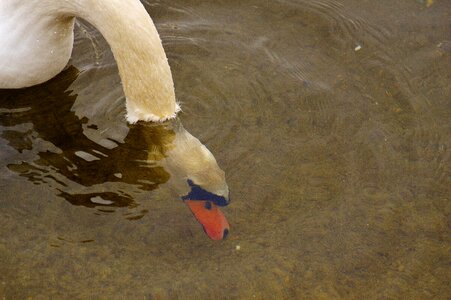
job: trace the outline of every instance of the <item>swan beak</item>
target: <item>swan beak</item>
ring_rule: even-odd
[[[217,205],[210,201],[200,200],[185,200],[184,202],[186,203],[195,217],[202,226],[206,234],[213,240],[221,240],[225,238],[229,232],[229,224],[226,218]]]

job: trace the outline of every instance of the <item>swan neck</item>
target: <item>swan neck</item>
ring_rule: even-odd
[[[170,67],[158,33],[154,24],[144,7],[139,0],[109,0],[105,1],[91,0],[64,1],[68,14],[85,19],[100,31],[110,46],[117,63],[126,99],[127,119],[131,124],[140,120],[147,121],[162,121],[174,117],[179,108],[175,100],[174,86]]]

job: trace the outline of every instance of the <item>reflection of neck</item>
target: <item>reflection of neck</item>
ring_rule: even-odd
[[[178,109],[175,99],[173,81],[169,65],[157,31],[151,19],[142,4],[137,0],[109,0],[105,1],[91,0],[44,0],[52,7],[58,2],[64,15],[80,17],[88,21],[100,31],[110,45],[117,63],[127,101],[127,120],[133,123],[139,120],[152,121],[158,121],[173,117]]]

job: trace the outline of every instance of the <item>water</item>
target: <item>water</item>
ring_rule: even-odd
[[[157,25],[172,68],[178,98],[184,110],[176,124],[126,126],[124,100],[114,59],[105,41],[91,26],[79,21],[71,67],[46,84],[23,90],[0,90],[0,236],[0,295],[6,299],[116,297],[159,299],[339,299],[445,299],[449,297],[450,203],[450,50],[449,1],[278,0],[274,1],[145,1],[145,5]],[[226,174],[233,201],[224,210],[232,227],[227,240],[216,243],[208,239],[178,195],[172,179],[175,175],[146,161],[147,150],[153,149],[157,160],[177,130],[185,130],[207,145]]]

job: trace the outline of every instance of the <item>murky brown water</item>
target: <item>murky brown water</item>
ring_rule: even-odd
[[[449,15],[450,1],[281,0],[277,1],[147,1],[146,6],[157,25],[172,68],[178,98],[185,109],[176,124],[126,126],[124,100],[116,67],[108,46],[95,30],[83,23],[77,23],[72,66],[47,84],[18,91],[0,90],[0,296],[7,299],[42,298],[82,298],[219,299],[450,299],[450,203],[451,35]],[[163,168],[145,162],[149,148],[160,154],[179,131],[186,130],[207,145],[225,171],[233,202],[223,210],[232,224],[229,239],[217,243],[208,239],[178,195],[171,178],[178,178]]]

